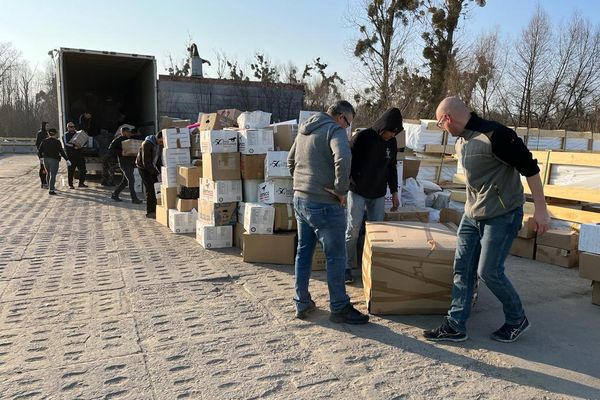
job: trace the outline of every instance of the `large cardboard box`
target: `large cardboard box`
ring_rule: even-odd
[[[126,139],[128,140],[125,140],[121,143],[122,147],[122,155],[128,157],[132,157],[137,156],[138,153],[144,140],[130,139]]]
[[[568,268],[577,267],[580,253],[576,250],[570,250],[542,245],[539,245],[539,237],[537,238],[538,244],[536,247],[536,260],[542,262]]]
[[[456,243],[456,234],[443,224],[412,222],[381,222],[377,223],[367,223],[365,243],[362,262],[363,284],[369,313],[376,314],[442,314],[446,313],[450,304],[453,278],[453,266]]]
[[[240,161],[240,166],[242,179],[247,180],[259,180],[264,181],[265,171],[265,162],[266,154],[255,154],[251,155],[241,154]]]
[[[410,178],[416,179],[419,171],[420,165],[421,160],[417,159],[412,159],[404,158],[402,161],[403,166],[402,167],[403,174],[402,179],[404,180]]]
[[[243,129],[239,131],[239,151],[243,154],[265,154],[269,151],[274,151],[273,129]]]
[[[177,210],[183,212],[187,212],[198,209],[198,199],[185,199],[179,198],[177,199],[176,208]]]
[[[275,210],[274,229],[276,231],[293,231],[297,230],[297,222],[295,216],[294,209],[292,204],[282,204],[274,203],[273,206]]]
[[[232,125],[233,126],[237,126],[237,118],[241,115],[241,111],[237,109],[223,109],[221,110],[217,110],[217,114],[218,114],[226,118],[231,121]]]
[[[384,221],[408,221],[425,222],[429,222],[429,210],[425,208],[413,207],[401,207],[396,211],[385,211]]]
[[[246,231],[244,229],[242,224],[238,223],[236,223],[233,229],[233,246],[240,249],[241,251],[243,248],[243,235]]]
[[[161,184],[161,201],[162,205],[169,209],[175,209],[177,201],[177,187],[175,186],[171,187],[167,187]]]
[[[267,181],[259,185],[259,202],[266,204],[280,203],[289,204],[293,203],[293,181],[290,179],[272,179],[274,180]]]
[[[291,148],[295,140],[298,133],[298,125],[294,124],[286,125],[276,125],[273,127],[274,139],[274,146],[276,151],[289,151]]]
[[[187,119],[179,119],[166,116],[160,116],[159,119],[159,130],[161,130],[167,128],[185,128],[189,125],[191,125],[191,120]]]
[[[440,212],[440,223],[453,223],[459,226],[462,219],[463,213],[463,212],[450,208],[443,208]]]
[[[79,129],[71,139],[69,143],[74,145],[78,147],[83,147],[87,145],[89,140],[89,137],[85,131]]]
[[[204,223],[204,224],[216,226],[231,225],[235,224],[237,220],[237,203],[233,202],[219,204],[204,200],[199,200],[198,209],[198,219]]]
[[[156,221],[160,224],[164,226],[168,227],[169,215],[169,209],[166,207],[161,205],[157,205],[156,208]]]
[[[535,238],[524,238],[516,237],[513,241],[510,252],[510,254],[519,257],[531,259],[535,259],[536,243]]]
[[[232,246],[232,242],[233,230],[231,225],[217,226],[213,226],[205,224],[198,219],[195,226],[196,230],[196,240],[206,249],[227,248]]]
[[[573,250],[577,248],[579,237],[577,232],[568,230],[560,230],[551,229],[541,235],[537,237],[537,245],[541,245],[546,246],[567,250]]]
[[[217,113],[209,113],[211,114],[204,113],[200,113],[198,121],[200,124],[198,128],[201,131],[222,130],[225,128],[234,126],[234,121],[224,116]]]
[[[236,152],[232,152],[230,153],[203,153],[203,169],[202,173],[204,178],[210,179],[214,181],[227,180],[240,180],[240,153]]]
[[[580,227],[579,245],[578,246],[579,251],[583,251],[592,253],[596,254],[600,254],[600,225],[596,224],[582,224]]]
[[[265,178],[266,180],[282,178],[292,178],[291,174],[287,166],[288,151],[268,151],[264,162]]]
[[[272,206],[256,203],[251,203],[244,203],[244,217],[243,222],[244,228],[248,234],[273,234],[273,230],[275,215],[275,210]]]
[[[256,111],[248,112],[249,111],[240,113],[237,119],[237,123],[240,129],[259,129],[267,127],[270,125],[271,117],[271,113],[260,111]]]
[[[179,165],[191,165],[191,156],[189,148],[164,148],[162,152],[162,165],[166,167],[171,167],[175,168]]]
[[[202,175],[202,170],[200,167],[192,166],[177,166],[177,177],[176,181],[177,185],[188,187],[199,187],[199,180]]]
[[[296,245],[296,232],[288,232],[269,235],[243,233],[243,260],[246,262],[256,262],[273,264],[294,265]]]
[[[533,216],[529,215],[525,215],[523,218],[523,224],[517,235],[520,238],[528,239],[536,237],[535,224],[533,217]]]
[[[200,147],[202,153],[223,153],[238,152],[238,132],[231,130],[211,130],[209,131],[202,131],[199,133],[200,137]]]
[[[242,180],[213,181],[207,178],[200,178],[200,199],[216,203],[226,203],[242,201]]]
[[[186,128],[170,128],[162,130],[163,142],[164,148],[170,149],[171,148],[187,148],[191,147],[191,139],[189,130],[186,126]]]
[[[596,305],[600,305],[600,281],[594,281],[592,284],[592,303]]]
[[[580,252],[579,257],[579,276],[582,278],[600,282],[600,255],[598,254],[584,252]]]
[[[169,209],[169,227],[173,233],[193,233],[196,229],[196,225],[197,213],[192,211],[193,212],[183,212],[173,209]]]
[[[176,187],[177,183],[177,167],[168,167],[162,166],[161,169],[161,181],[162,187]]]

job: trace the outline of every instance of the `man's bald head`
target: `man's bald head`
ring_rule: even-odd
[[[471,116],[469,109],[463,101],[457,97],[453,96],[454,97],[448,97],[441,101],[436,110],[436,117],[439,122],[439,126],[454,136],[460,136]]]

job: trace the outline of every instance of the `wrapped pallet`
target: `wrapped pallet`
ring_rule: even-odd
[[[456,245],[456,234],[449,228],[442,224],[413,222],[381,222],[379,223],[367,223],[362,265],[363,283],[368,310],[373,314],[442,314],[447,312],[451,301],[451,293],[453,278],[453,264]]]

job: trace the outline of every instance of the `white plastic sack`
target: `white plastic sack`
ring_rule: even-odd
[[[422,180],[418,179],[419,183],[423,186],[425,194],[429,194],[435,192],[441,192],[442,188],[438,185],[435,183],[428,180]]]
[[[408,178],[404,183],[401,195],[401,202],[404,207],[414,206],[415,207],[425,207],[426,201],[426,197],[423,186],[419,182],[413,178]]]

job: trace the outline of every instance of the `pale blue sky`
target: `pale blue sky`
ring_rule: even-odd
[[[354,69],[350,50],[355,31],[348,26],[347,17],[361,0],[264,0],[236,1],[230,0],[208,1],[109,0],[96,2],[68,0],[43,1],[23,0],[0,0],[0,42],[10,42],[22,53],[23,57],[42,67],[48,59],[47,50],[60,47],[70,47],[154,55],[157,59],[159,73],[164,73],[164,66],[169,52],[179,59],[185,55],[185,45],[190,35],[196,43],[203,58],[215,61],[215,50],[220,50],[244,64],[250,59],[256,50],[261,50],[277,63],[293,62],[300,67],[318,56],[345,78],[351,77]],[[489,0],[485,8],[473,7],[467,21],[463,21],[460,36],[472,37],[483,31],[498,29],[506,39],[515,38],[527,23],[539,1],[530,0]],[[597,25],[600,20],[600,0],[546,0],[539,2],[556,24],[568,19],[576,9]],[[215,69],[208,66],[204,71],[210,76],[215,76]]]

